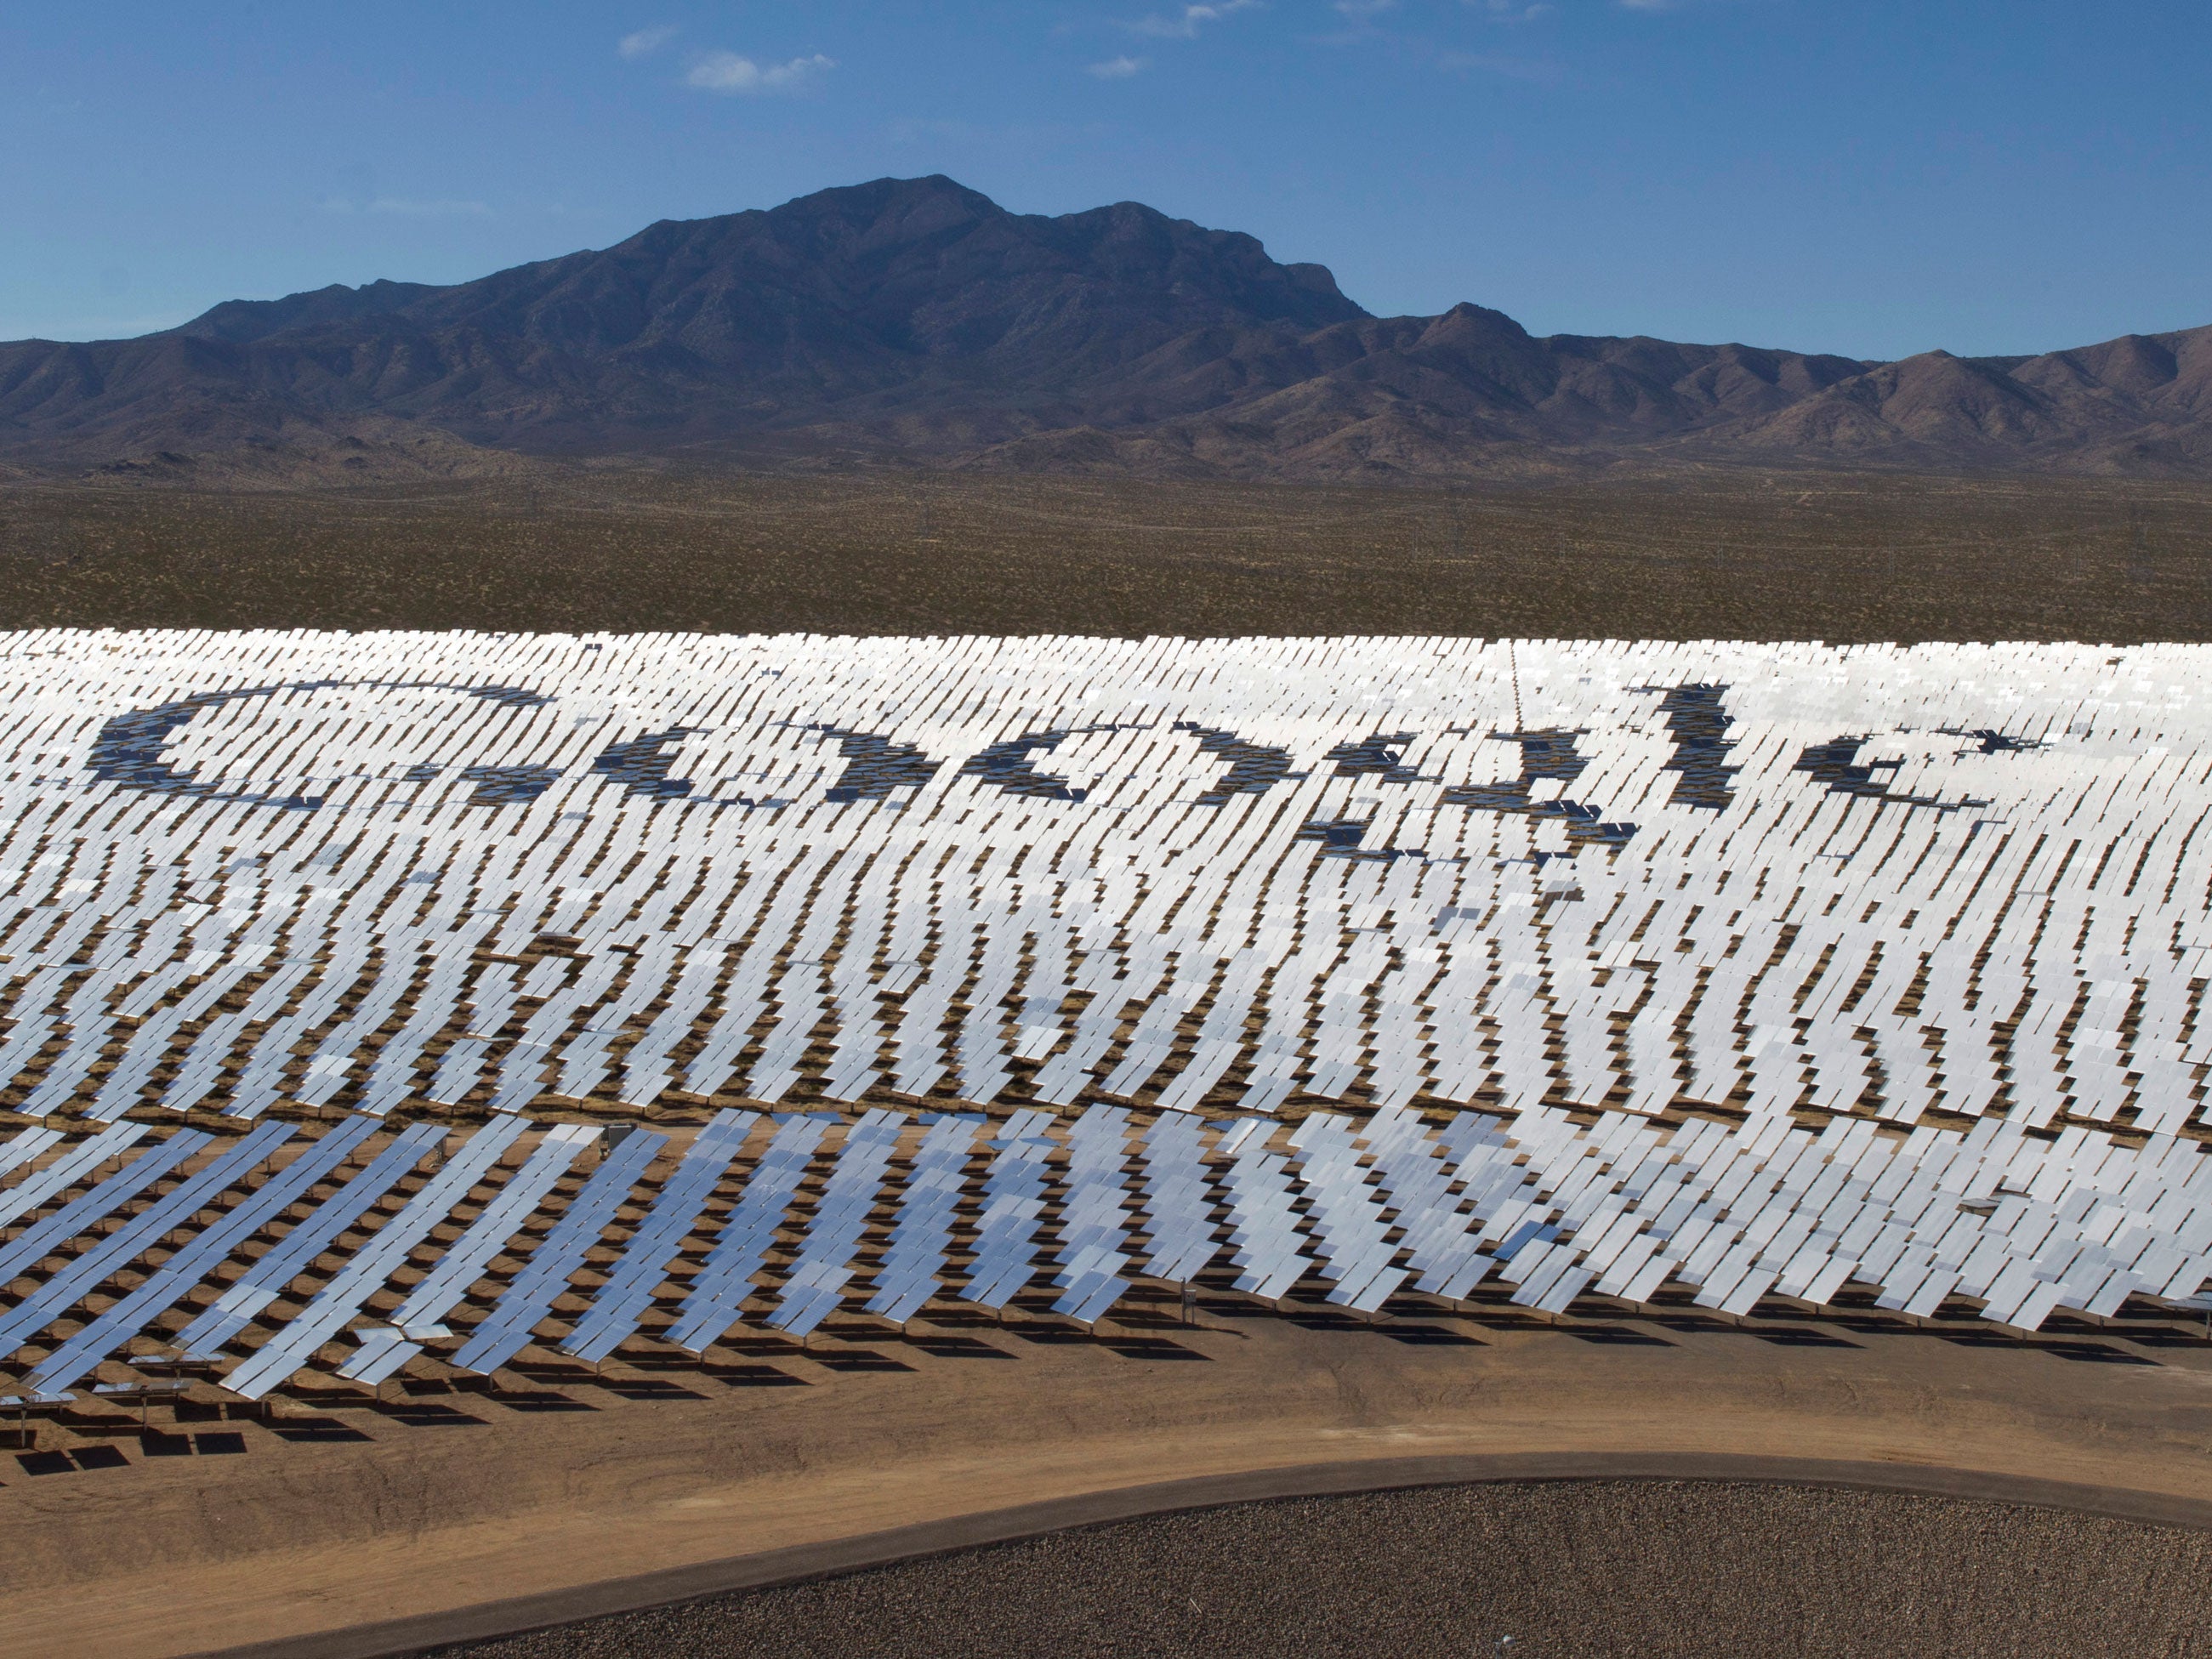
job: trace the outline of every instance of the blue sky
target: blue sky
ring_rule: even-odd
[[[1433,313],[1464,298],[1504,309],[1538,332],[1638,333],[1891,357],[1939,345],[1962,353],[2022,352],[2212,322],[2212,5],[2127,0],[1211,0],[1211,3],[12,3],[0,18],[0,337],[109,337],[170,325],[219,301],[386,276],[440,283],[624,237],[654,219],[731,212],[881,175],[946,173],[1018,210],[1060,213],[1125,198],[1261,238],[1278,258],[1327,263],[1351,296],[1377,313]]]

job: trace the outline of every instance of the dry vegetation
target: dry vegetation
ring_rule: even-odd
[[[1678,637],[2212,639],[2212,486],[2095,479],[1971,481],[1832,474],[1719,475],[1552,488],[1448,491],[870,473],[805,477],[538,466],[507,477],[314,491],[211,491],[25,480],[0,486],[0,625],[459,627],[491,629],[1267,634],[1329,632]]]

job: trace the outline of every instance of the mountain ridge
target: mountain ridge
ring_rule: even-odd
[[[1961,358],[1937,350],[1890,363],[1761,347],[1602,336],[1534,336],[1502,312],[1465,302],[1434,317],[1375,317],[1341,293],[1326,266],[1277,262],[1256,240],[1125,203],[1058,216],[1014,214],[951,179],[935,176],[825,190],[772,209],[650,225],[626,240],[446,286],[385,281],[218,305],[176,329],[130,341],[0,343],[0,459],[40,468],[128,467],[149,455],[217,454],[415,427],[469,447],[531,455],[680,454],[779,465],[890,461],[994,469],[1369,479],[1543,476],[1628,466],[1833,465],[1950,471],[2212,473],[2212,326],[2019,357]]]

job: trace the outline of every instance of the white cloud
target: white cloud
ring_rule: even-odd
[[[1149,59],[1123,55],[1088,65],[1085,72],[1099,79],[1119,79],[1135,76],[1148,66]]]
[[[1334,0],[1334,9],[1344,16],[1355,20],[1364,20],[1395,9],[1398,0]]]
[[[626,59],[635,59],[649,55],[671,40],[679,32],[675,25],[661,25],[637,31],[625,36],[617,44],[618,55]]]
[[[1201,26],[1222,20],[1233,13],[1261,8],[1263,0],[1212,0],[1211,3],[1187,3],[1178,16],[1151,15],[1125,25],[1135,33],[1162,38],[1188,39],[1195,37]]]
[[[1467,0],[1471,6],[1479,3],[1491,21],[1510,23],[1531,21],[1547,15],[1553,9],[1548,0],[1536,0],[1532,3],[1528,0]],[[1638,0],[1622,0],[1622,3],[1634,5]]]
[[[751,94],[798,90],[836,65],[831,58],[818,53],[777,64],[763,65],[734,52],[717,50],[697,58],[684,78],[685,86],[726,94]]]

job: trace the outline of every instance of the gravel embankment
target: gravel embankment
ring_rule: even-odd
[[[2161,1656],[2212,1652],[2212,1534],[2002,1504],[1869,1492],[1700,1482],[1627,1481],[1483,1486],[1256,1504],[1122,1522],[797,1585],[605,1619],[456,1650],[476,1659],[686,1659],[744,1656],[951,1659],[951,1656],[1327,1655],[1480,1659],[1510,1635],[1516,1659],[1573,1655]]]

